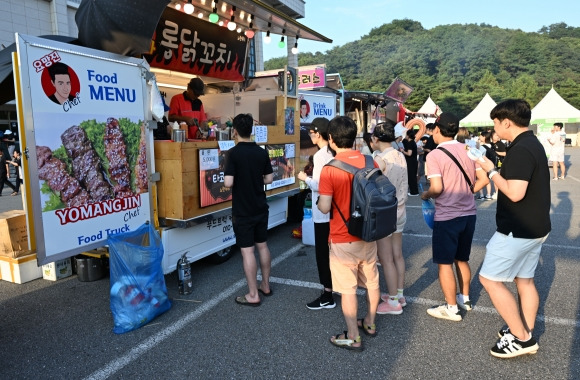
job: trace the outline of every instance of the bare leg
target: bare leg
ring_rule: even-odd
[[[460,294],[469,295],[471,276],[471,272],[470,267],[468,262],[455,260],[455,263]]]
[[[553,161],[552,165],[553,171],[553,178],[558,178],[558,162],[554,161]]]
[[[560,162],[559,165],[560,165],[561,177],[564,178],[565,176],[565,170],[566,172],[565,164],[564,162]]]
[[[404,288],[405,270],[405,261],[403,256],[402,243],[402,233],[393,233],[392,237],[392,241],[393,253],[394,264],[396,268],[397,276],[397,288],[394,293],[391,293],[391,289],[389,289],[389,294],[393,296],[395,295],[397,290]]]
[[[254,247],[249,247],[241,248],[241,251],[243,259],[243,267],[247,282],[248,285],[249,293],[245,295],[248,302],[259,302],[260,300],[258,293],[257,286],[257,265],[256,260],[254,254]]]
[[[370,326],[375,323],[375,320],[377,308],[380,301],[380,289],[379,288],[371,290],[367,289],[367,305],[368,311],[367,315],[365,319],[365,323]]]
[[[397,294],[397,270],[393,258],[393,250],[392,235],[381,239],[377,241],[377,253],[384,271],[385,279],[387,284],[387,288],[389,295],[394,296]]]
[[[457,287],[452,265],[450,264],[438,264],[439,270],[439,279],[442,290],[447,304],[452,305],[456,305],[456,289]]]
[[[359,332],[357,322],[357,313],[358,303],[356,294],[342,294],[341,301],[343,314],[346,322],[348,333],[348,339],[354,339],[359,336]],[[355,344],[353,345],[357,346],[360,344]],[[375,307],[375,314],[376,312],[376,305]],[[369,310],[369,317],[371,314]]]
[[[515,281],[518,291],[519,301],[520,313],[524,326],[529,333],[535,328],[535,322],[539,305],[539,297],[533,278],[516,278]]]
[[[480,276],[480,281],[488,293],[494,306],[509,328],[511,333],[517,338],[521,340],[527,340],[529,336],[526,328],[521,318],[517,302],[510,290],[506,287],[504,283],[490,280]]]
[[[262,279],[260,287],[264,293],[270,293],[270,288],[269,281],[271,269],[271,256],[267,242],[261,243],[256,243],[257,248],[258,248],[260,264]]]

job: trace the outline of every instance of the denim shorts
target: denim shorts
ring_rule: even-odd
[[[549,235],[540,238],[530,239],[514,238],[512,234],[506,235],[496,231],[486,246],[486,254],[479,275],[490,280],[500,282],[512,282],[516,277],[529,279],[534,277],[535,270],[538,263],[542,245]]]
[[[236,244],[241,248],[253,247],[257,243],[267,242],[268,212],[251,216],[233,216],[232,222],[236,239]]]
[[[433,262],[437,264],[453,264],[455,260],[467,262],[469,260],[473,236],[475,231],[476,215],[469,215],[451,219],[446,221],[434,221],[432,240]]]

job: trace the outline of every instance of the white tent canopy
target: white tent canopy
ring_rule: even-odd
[[[460,127],[478,127],[493,126],[493,121],[490,117],[490,113],[493,108],[498,104],[492,99],[488,93],[486,93],[482,100],[479,103],[464,119],[460,120]]]
[[[427,123],[433,123],[436,119],[435,114],[436,116],[437,106],[430,96],[428,98],[418,111],[415,113],[420,114],[420,115],[425,121]]]
[[[580,122],[580,110],[576,109],[560,96],[553,87],[538,104],[532,109],[531,124],[552,124],[555,122],[571,123],[576,122]]]

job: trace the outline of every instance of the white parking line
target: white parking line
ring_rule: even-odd
[[[215,297],[205,302],[195,310],[181,318],[171,325],[145,340],[124,355],[110,362],[100,369],[87,376],[84,380],[102,380],[107,379],[156,346],[210,310],[221,302],[229,298],[246,285],[246,280],[243,278],[233,284]],[[316,289],[322,289],[321,285],[317,283],[275,277],[271,277],[270,281],[274,283],[293,286]],[[548,317],[540,315],[536,319],[552,324],[580,328],[580,321],[571,319]],[[272,261],[272,267],[274,267],[291,256],[305,246],[298,244],[296,246],[277,257]],[[436,305],[438,301],[405,295],[407,302],[425,305]],[[475,306],[473,311],[493,314],[497,314],[494,308]],[[360,289],[356,293],[363,296],[364,290]],[[418,237],[432,237],[429,235],[411,235]]]

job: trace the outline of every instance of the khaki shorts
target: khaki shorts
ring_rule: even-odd
[[[379,290],[379,274],[377,268],[377,247],[375,242],[370,242],[359,241],[350,243],[330,243],[330,267],[332,278],[333,290],[343,294],[356,294],[357,287],[361,287],[373,290]]]

